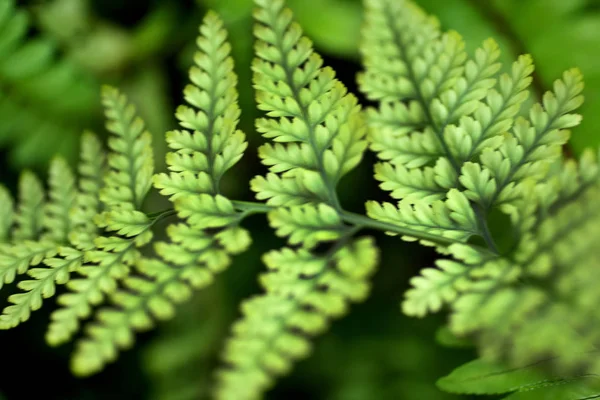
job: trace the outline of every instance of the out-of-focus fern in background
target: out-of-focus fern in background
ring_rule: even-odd
[[[29,167],[40,171],[57,152],[74,162],[80,134],[86,128],[102,131],[101,82],[120,86],[135,105],[155,136],[154,156],[161,171],[165,152],[163,133],[176,126],[171,110],[182,101],[180,93],[195,46],[196,29],[208,8],[219,12],[230,34],[242,109],[241,125],[252,148],[262,141],[253,124],[256,111],[251,80],[253,0],[0,0],[0,165],[3,181],[14,186],[21,168]],[[204,398],[208,393],[230,323],[238,316],[239,301],[257,292],[256,274],[263,269],[259,255],[282,242],[262,226],[262,219],[250,219],[258,244],[235,261],[237,267],[225,272],[222,280],[181,308],[174,320],[163,324],[156,332],[137,337],[139,345],[99,375],[83,380],[73,379],[65,368],[68,348],[48,349],[38,333],[49,319],[47,310],[32,316],[32,322],[1,335],[5,367],[0,377],[0,399],[30,398],[43,386],[47,399],[137,399],[180,400]],[[272,399],[401,400],[466,398],[440,392],[434,385],[436,379],[474,356],[472,349],[432,346],[440,316],[417,321],[404,316],[397,310],[409,278],[432,261],[433,254],[417,246],[384,238],[379,242],[383,256],[370,299],[354,308],[353,313],[333,326],[331,331],[315,342],[314,356],[300,363],[292,375],[283,379],[267,397]],[[520,53],[530,53],[536,61],[533,89],[538,97],[551,86],[553,80],[569,67],[578,66],[585,76],[584,120],[565,152],[578,155],[586,147],[600,145],[600,0],[417,0],[418,5],[439,18],[444,29],[457,29],[464,37],[470,53],[485,39],[492,36],[500,45],[505,66]],[[358,49],[363,10],[361,0],[288,0],[298,22],[350,90],[356,94],[355,74],[360,70]],[[360,209],[365,199],[380,195],[369,168],[363,168],[341,183],[340,194],[349,208]],[[231,193],[247,194],[249,177],[264,172],[251,151],[236,173],[222,183]],[[148,200],[159,204],[162,200],[157,196]],[[13,5],[20,9],[15,15],[10,11]],[[26,386],[26,380],[37,382]]]

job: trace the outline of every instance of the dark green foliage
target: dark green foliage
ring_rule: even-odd
[[[0,145],[11,143],[13,150],[12,159],[18,164],[22,165],[37,157],[42,161],[47,161],[48,156],[59,151],[63,153],[74,152],[79,131],[93,120],[98,85],[92,77],[77,67],[73,62],[58,58],[55,44],[47,36],[31,39],[27,37],[30,26],[30,15],[23,10],[16,9],[14,0],[5,0],[0,5],[0,117],[3,122],[0,127]]]
[[[31,171],[22,172],[17,202],[0,186],[0,284],[10,284],[23,275],[0,318],[0,329],[10,329],[25,321],[64,285],[45,338],[54,347],[77,337],[71,367],[75,375],[91,375],[116,359],[119,351],[133,346],[135,332],[151,329],[156,321],[172,318],[177,304],[187,301],[195,290],[207,288],[231,264],[233,256],[251,248],[251,234],[242,225],[248,216],[265,213],[273,233],[288,243],[282,249],[268,251],[262,258],[267,270],[258,277],[264,291],[243,302],[239,319],[233,324],[215,375],[213,397],[225,400],[258,399],[299,360],[311,354],[312,338],[327,331],[332,321],[348,313],[350,304],[367,299],[380,255],[374,239],[361,231],[374,230],[433,247],[441,255],[434,265],[412,278],[402,306],[405,315],[421,317],[445,308],[451,316],[439,336],[446,344],[474,344],[480,356],[439,381],[439,387],[452,393],[507,394],[507,399],[583,399],[598,396],[597,372],[600,337],[598,251],[600,182],[597,154],[586,150],[578,162],[565,158],[561,150],[582,118],[575,112],[583,102],[581,72],[568,69],[535,104],[529,99],[534,67],[530,56],[522,55],[508,68],[501,67],[499,46],[489,38],[471,55],[458,32],[442,32],[438,23],[409,0],[366,0],[361,50],[365,70],[358,75],[359,88],[376,106],[364,109],[318,54],[282,0],[256,0],[252,72],[258,110],[265,115],[256,120],[256,130],[268,140],[257,151],[268,172],[249,181],[258,202],[234,199],[222,183],[224,175],[239,162],[248,145],[238,123],[241,114],[232,52],[222,20],[212,11],[203,19],[183,104],[174,112],[181,129],[167,132],[166,172],[154,173],[153,137],[126,97],[113,87],[101,91],[109,135],[106,153],[95,134],[82,135],[80,163],[75,173],[62,157],[50,163],[47,191]],[[359,165],[367,148],[377,154],[374,177],[390,195],[389,201],[369,200],[364,215],[348,212],[337,190],[342,179]],[[169,201],[170,208],[148,212],[145,201],[153,187]],[[171,359],[175,369],[188,358],[182,356]],[[503,215],[506,226],[493,226]],[[205,341],[217,343],[208,333]]]

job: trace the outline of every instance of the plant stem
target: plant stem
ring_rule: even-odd
[[[341,212],[342,219],[346,222],[363,228],[368,228],[385,232],[391,232],[402,235],[413,237],[417,239],[430,241],[442,245],[449,245],[455,243],[459,243],[459,241],[453,239],[430,233],[377,220],[362,215],[344,211]]]
[[[442,236],[394,224],[373,219],[366,216],[342,210],[339,214],[343,221],[360,229],[371,229],[384,232],[390,232],[401,235],[413,237],[420,240],[426,240],[441,245],[450,245],[454,243],[461,243],[460,241]],[[280,207],[271,206],[260,202],[244,201],[238,201],[236,200],[231,202],[237,210],[241,211],[246,215],[265,213],[278,209]],[[162,211],[150,214],[149,217],[155,217],[163,218],[175,214],[174,209],[168,209]]]
[[[391,232],[402,235],[414,237],[418,239],[430,241],[442,245],[449,245],[454,243],[458,243],[458,241],[438,235],[393,224],[372,219],[366,216],[345,211],[341,211],[340,216],[344,222],[359,228],[367,228],[385,232]],[[261,213],[269,212],[278,208],[263,203],[240,201],[233,201],[234,206],[238,209],[246,212]]]

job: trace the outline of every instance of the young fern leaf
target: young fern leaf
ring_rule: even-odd
[[[49,176],[49,200],[46,206],[44,218],[44,227],[48,232],[44,235],[50,240],[59,243],[66,243],[71,229],[71,218],[70,213],[75,204],[77,193],[75,177],[73,173],[65,160],[61,158],[56,158],[50,163]]]
[[[146,194],[150,188],[154,165],[151,144],[151,134],[144,130],[144,122],[136,116],[134,106],[127,103],[126,97],[119,93],[117,89],[104,86],[102,94],[103,103],[108,121],[106,127],[113,135],[109,140],[109,147],[111,151],[108,158],[109,171],[104,180],[104,186],[101,192],[101,200],[110,208],[139,209]]]
[[[72,179],[66,180],[68,190],[63,189],[60,184],[61,180],[51,174],[50,184],[51,188],[50,199],[55,198],[60,200],[49,204],[47,209],[62,217],[58,224],[52,218],[52,214],[46,217],[46,224],[50,231],[49,236],[63,238],[58,244],[57,253],[50,253],[43,261],[46,267],[29,269],[27,274],[33,279],[19,282],[18,286],[23,292],[10,296],[8,300],[15,304],[8,306],[0,317],[0,327],[13,327],[29,318],[30,312],[40,308],[44,299],[51,297],[56,293],[56,285],[61,285],[68,282],[72,273],[80,268],[84,260],[84,250],[91,250],[94,246],[93,240],[98,232],[92,218],[97,214],[99,205],[98,198],[104,167],[104,155],[99,141],[95,135],[88,132],[81,137],[81,161],[78,169],[80,177],[77,191],[72,190]],[[65,163],[59,160],[56,169],[65,171]],[[67,234],[69,243],[72,247],[66,245],[65,231]],[[51,193],[54,185],[56,194]],[[58,175],[71,175],[66,172]],[[70,199],[65,203],[64,198]],[[59,228],[52,230],[55,226]]]
[[[190,71],[191,84],[184,91],[185,100],[193,107],[180,106],[176,114],[184,130],[168,132],[167,141],[172,151],[167,154],[167,164],[171,172],[167,174],[159,174],[154,177],[154,185],[175,204],[175,212],[186,222],[170,224],[166,230],[171,243],[157,242],[154,247],[160,259],[138,258],[132,261],[136,268],[136,276],[126,276],[122,281],[122,288],[112,291],[110,299],[113,306],[99,310],[94,320],[85,328],[86,336],[78,343],[72,359],[72,368],[76,374],[87,375],[95,372],[116,358],[119,350],[131,347],[135,330],[146,330],[152,327],[154,319],[165,320],[174,314],[173,304],[183,302],[191,296],[191,289],[201,289],[212,283],[214,275],[222,271],[231,263],[230,256],[243,251],[250,245],[249,233],[238,225],[245,215],[236,209],[232,202],[220,194],[219,183],[224,173],[238,161],[247,145],[244,134],[236,128],[240,112],[237,102],[236,77],[233,72],[233,62],[229,55],[230,49],[222,21],[213,13],[208,13],[203,22],[197,42],[200,51],[195,55],[195,64]],[[174,213],[169,210],[158,215],[150,222],[144,214],[134,210],[124,212],[117,208],[118,217],[110,211],[103,214],[111,223],[99,223],[125,236],[138,235],[155,221]]]
[[[71,219],[70,212],[74,204],[77,193],[73,174],[65,160],[61,158],[55,158],[50,165],[49,178],[49,200],[41,217],[41,222],[34,221],[42,226],[43,232],[39,241],[19,243],[14,244],[10,251],[17,252],[22,251],[19,255],[21,263],[17,267],[16,272],[20,274],[26,273],[35,280],[22,280],[17,286],[25,292],[11,295],[8,299],[13,304],[6,307],[0,317],[0,329],[6,329],[11,328],[28,319],[31,311],[39,309],[42,304],[42,300],[55,294],[55,281],[62,285],[68,280],[70,271],[65,268],[56,268],[52,269],[40,268],[29,269],[29,267],[46,262],[62,250],[60,246],[68,244],[68,235],[71,228]]]
[[[308,337],[319,334],[326,330],[331,319],[340,317],[347,312],[348,303],[362,301],[367,297],[369,290],[368,279],[377,265],[377,250],[371,238],[350,239],[354,231],[348,228],[341,239],[325,254],[319,255],[304,249],[295,250],[288,248],[268,253],[263,257],[269,271],[260,278],[266,293],[246,301],[242,306],[243,318],[233,325],[233,337],[226,345],[224,359],[234,369],[223,369],[218,376],[220,383],[215,396],[220,399],[259,399],[264,391],[272,385],[275,377],[290,372],[293,362],[308,355],[311,347]]]
[[[202,194],[215,195],[219,193],[219,183],[224,173],[239,161],[247,145],[244,133],[236,129],[240,114],[236,88],[237,78],[233,71],[233,61],[230,56],[231,46],[226,40],[227,35],[219,18],[214,13],[209,13],[200,29],[201,35],[196,42],[200,51],[194,57],[195,64],[190,71],[191,84],[184,89],[184,97],[190,106],[182,105],[177,110],[176,115],[182,127],[189,130],[170,131],[167,135],[167,143],[173,151],[168,153],[166,161],[171,173],[157,175],[154,179],[155,186],[161,190],[161,194],[170,196],[172,201],[182,196]]]
[[[2,207],[0,211],[0,244],[8,242],[10,238],[11,234],[11,230],[14,220],[15,216],[14,205],[14,201],[9,191],[2,185],[0,185],[0,204],[2,204]]]
[[[261,145],[258,153],[271,172],[264,177],[255,177],[250,183],[258,198],[270,205],[269,220],[277,235],[287,237],[289,245],[302,245],[300,250],[287,248],[269,253],[263,258],[270,271],[260,278],[266,292],[242,304],[243,316],[235,325],[223,357],[227,365],[218,374],[219,384],[215,395],[220,399],[258,399],[273,383],[275,377],[288,372],[295,360],[305,357],[311,345],[305,336],[313,336],[324,331],[331,320],[346,314],[349,302],[363,300],[368,292],[368,278],[376,266],[377,250],[369,238],[353,239],[358,229],[343,222],[335,187],[343,176],[358,164],[366,147],[364,121],[357,101],[335,77],[332,69],[322,66],[322,58],[313,52],[311,42],[306,38],[282,1],[257,0],[255,35],[254,86],[257,92],[258,108],[265,111],[268,118],[261,118],[256,121],[257,130],[277,143]],[[331,245],[330,249],[323,254],[313,249],[320,243]]]
[[[335,77],[334,72],[330,67],[322,67],[323,62],[320,56],[313,52],[310,40],[302,35],[301,29],[292,19],[291,10],[284,8],[283,1],[267,2],[256,1],[259,8],[255,13],[257,24],[254,32],[258,40],[255,47],[257,58],[253,61],[254,86],[257,91],[258,108],[265,111],[270,118],[258,119],[256,125],[259,132],[278,143],[274,145],[266,144],[259,149],[259,155],[272,172],[264,178],[255,178],[251,183],[259,199],[267,200],[267,204],[287,206],[313,202],[326,202],[335,208],[339,208],[338,200],[334,190],[340,178],[359,163],[366,146],[364,121],[356,99]]]
[[[43,187],[41,183],[33,173],[29,171],[25,171],[21,175],[19,182],[19,203],[15,221],[16,225],[13,234],[14,241],[27,240],[34,240],[38,239],[43,228],[42,224],[45,199],[45,195]]]
[[[149,133],[144,130],[144,124],[135,114],[135,110],[115,88],[105,87],[102,96],[108,120],[107,129],[114,134],[109,140],[110,153],[107,160],[109,169],[104,176],[104,186],[100,189],[98,172],[93,173],[90,168],[99,167],[91,162],[87,152],[99,149],[94,143],[83,149],[83,164],[81,169],[86,171],[87,181],[80,184],[87,186],[85,194],[89,195],[98,193],[105,210],[100,214],[96,210],[95,224],[109,232],[116,232],[115,236],[101,236],[94,239],[94,247],[78,253],[75,249],[64,252],[65,260],[51,260],[51,266],[59,266],[76,271],[81,277],[69,280],[66,287],[71,291],[60,296],[57,301],[62,307],[53,312],[46,338],[51,345],[57,345],[69,340],[79,328],[79,320],[87,317],[91,314],[93,306],[103,301],[105,293],[114,292],[118,282],[129,274],[130,269],[141,255],[138,249],[149,242],[152,237],[152,221],[139,210],[150,185],[153,167],[153,159]],[[88,242],[95,232],[89,227],[85,238]],[[101,205],[92,203],[87,205],[99,207]],[[81,210],[91,214],[93,210]]]
[[[94,246],[93,239],[98,235],[98,228],[94,222],[94,217],[100,210],[100,201],[99,196],[103,183],[103,179],[106,172],[106,158],[101,144],[96,135],[90,132],[84,132],[81,139],[81,150],[80,163],[78,169],[79,180],[78,185],[79,190],[77,194],[75,205],[71,211],[72,225],[72,231],[69,236],[70,243],[76,248],[80,250],[91,250]]]
[[[44,258],[53,256],[57,250],[57,243],[48,238],[44,238],[44,216],[45,194],[41,183],[33,173],[26,171],[21,174],[19,182],[19,201],[17,213],[12,219],[10,215],[5,216],[7,221],[14,220],[15,226],[12,232],[12,242],[0,244],[0,289],[4,283],[12,283],[18,275],[26,274],[30,266],[40,265]]]
[[[530,57],[521,55],[509,72],[498,77],[498,47],[488,40],[470,61],[463,56],[459,40],[454,33],[442,34],[435,20],[429,18],[410,1],[368,0],[363,52],[366,70],[359,78],[360,86],[369,98],[380,101],[379,110],[368,110],[371,147],[384,162],[376,167],[376,176],[399,202],[398,206],[373,202],[366,205],[370,217],[393,225],[420,229],[465,242],[443,247],[444,252],[456,260],[438,260],[436,269],[426,269],[411,281],[413,288],[407,292],[403,308],[408,315],[422,316],[448,305],[452,311],[450,327],[454,334],[474,336],[482,354],[489,359],[505,358],[510,365],[522,365],[548,357],[556,357],[552,368],[568,371],[579,369],[596,370],[598,363],[591,350],[597,348],[600,324],[591,308],[598,300],[590,282],[595,282],[593,266],[598,257],[592,238],[597,237],[597,212],[592,205],[598,193],[598,167],[588,154],[581,162],[582,168],[561,160],[561,147],[569,138],[569,129],[579,124],[581,117],[573,113],[582,103],[582,78],[578,70],[569,70],[525,115],[519,116],[533,70]],[[514,234],[511,241],[499,248],[488,227],[488,217],[495,208],[508,213]],[[485,240],[486,249],[466,243],[472,234]]]

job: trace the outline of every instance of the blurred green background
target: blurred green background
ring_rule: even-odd
[[[157,170],[164,170],[164,132],[176,126],[172,112],[182,100],[181,92],[195,47],[194,41],[201,18],[209,7],[220,13],[229,31],[240,82],[241,127],[248,135],[250,150],[227,182],[227,192],[238,199],[251,199],[247,183],[253,175],[264,172],[253,150],[263,141],[253,130],[254,106],[249,65],[252,57],[252,0],[54,0],[16,0],[30,26],[23,34],[28,43],[17,59],[0,60],[0,168],[3,182],[13,189],[21,168],[31,168],[43,175],[49,159],[58,152],[75,162],[79,136],[84,128],[103,133],[99,88],[104,82],[121,87],[130,97],[154,134]],[[152,332],[139,335],[136,348],[123,353],[118,362],[90,379],[73,379],[68,370],[69,345],[50,350],[42,340],[52,302],[27,323],[12,331],[0,332],[3,366],[0,376],[0,400],[35,398],[42,391],[45,399],[154,399],[177,400],[205,398],[210,391],[213,371],[231,322],[237,317],[240,300],[259,292],[256,276],[262,269],[260,254],[282,244],[267,228],[264,218],[258,215],[247,223],[254,233],[254,248],[238,258],[216,284],[179,309],[178,316]],[[433,261],[434,255],[426,249],[381,235],[377,240],[383,253],[380,269],[374,279],[373,293],[369,301],[354,307],[350,315],[334,324],[330,332],[316,340],[313,357],[298,364],[292,375],[284,379],[266,396],[270,399],[392,400],[459,399],[436,390],[435,380],[474,356],[471,349],[441,347],[434,338],[443,316],[419,320],[405,318],[398,307],[409,278]],[[600,145],[600,0],[417,0],[422,7],[439,18],[444,28],[460,31],[472,52],[485,38],[494,37],[504,50],[504,61],[509,62],[518,54],[531,52],[537,64],[533,92],[538,98],[566,68],[577,66],[583,71],[586,83],[583,125],[574,132],[567,154],[578,154],[586,147]],[[355,75],[360,69],[358,50],[362,9],[360,0],[287,0],[306,33],[349,89],[356,93]],[[361,212],[365,199],[384,198],[371,176],[372,155],[368,154],[361,168],[343,181],[340,196],[348,209]],[[147,203],[148,211],[165,207],[156,195]],[[11,289],[6,288],[0,301],[4,303]]]

